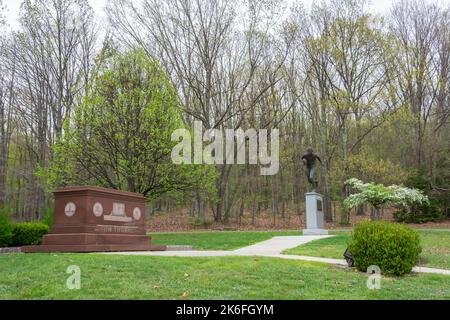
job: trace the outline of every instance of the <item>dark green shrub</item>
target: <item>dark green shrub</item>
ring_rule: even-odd
[[[431,179],[426,174],[424,170],[411,170],[405,182],[407,187],[421,190],[430,199],[429,203],[418,204],[414,204],[408,207],[399,207],[398,209],[394,214],[394,218],[397,222],[412,223],[441,222],[446,216],[446,212],[448,209],[448,194],[433,189],[432,186]]]
[[[429,204],[413,205],[409,208],[401,208],[393,214],[394,218],[397,222],[410,223],[417,223],[438,222],[442,221],[445,217],[444,213],[436,202],[436,201],[432,199]]]
[[[351,241],[349,245],[349,250],[353,256],[355,261],[355,267],[359,270],[365,272],[369,266],[374,265],[378,266],[383,274],[392,275],[402,275],[410,272],[415,265],[421,251],[420,240],[418,232],[406,226],[395,223],[391,223],[383,221],[364,221],[357,224],[354,229]]]
[[[0,247],[8,247],[11,245],[12,241],[12,225],[10,221],[10,213],[9,209],[5,208],[1,209],[0,210]]]
[[[43,223],[22,223],[20,224],[14,224],[12,228],[12,246],[37,245],[39,245],[43,236],[48,233],[50,230],[49,226]]]

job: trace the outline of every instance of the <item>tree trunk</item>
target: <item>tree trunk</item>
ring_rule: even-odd
[[[366,209],[364,205],[359,205],[358,207],[357,205],[356,214],[358,216],[364,216],[365,214],[365,209]]]
[[[5,149],[0,145],[0,208],[4,206],[6,202],[6,176],[7,172],[6,169],[6,165],[7,159],[6,158],[7,154]]]
[[[381,219],[380,209],[372,207],[371,206],[371,210],[370,219],[373,221],[377,221]]]
[[[326,166],[326,171],[323,175],[324,179],[323,178],[324,184],[324,217],[326,222],[333,222],[333,215],[331,199],[331,190],[328,177],[328,166]]]

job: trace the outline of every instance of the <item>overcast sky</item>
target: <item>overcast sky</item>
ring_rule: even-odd
[[[20,5],[22,2],[22,0],[5,0],[3,1],[6,6],[6,11],[7,19],[8,23],[12,28],[17,29],[19,25],[18,20]],[[372,0],[371,8],[374,10],[372,12],[381,14],[386,13],[389,9],[394,0]],[[105,14],[103,9],[105,6],[108,0],[89,0],[90,4],[94,9],[99,19],[104,19]],[[304,3],[305,7],[308,8],[312,5],[310,4],[317,0],[291,0]],[[141,0],[133,0],[138,2]]]

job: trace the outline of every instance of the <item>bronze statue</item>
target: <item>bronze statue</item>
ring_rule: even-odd
[[[305,153],[302,157],[303,164],[306,165],[306,173],[308,180],[311,185],[313,189],[313,192],[315,192],[317,187],[318,187],[317,174],[317,167],[316,160],[318,160],[322,166],[322,162],[319,156],[315,154],[314,153],[312,148],[308,148]]]

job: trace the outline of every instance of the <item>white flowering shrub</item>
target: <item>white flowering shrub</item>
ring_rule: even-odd
[[[396,185],[387,186],[387,187],[381,184],[371,183],[365,183],[355,178],[353,178],[346,181],[345,183],[354,189],[357,193],[351,195],[344,200],[344,208],[349,210],[359,205],[366,204],[370,205],[377,210],[389,205],[389,206],[404,207],[408,207],[414,204],[422,204],[429,203],[428,197],[419,190]]]

